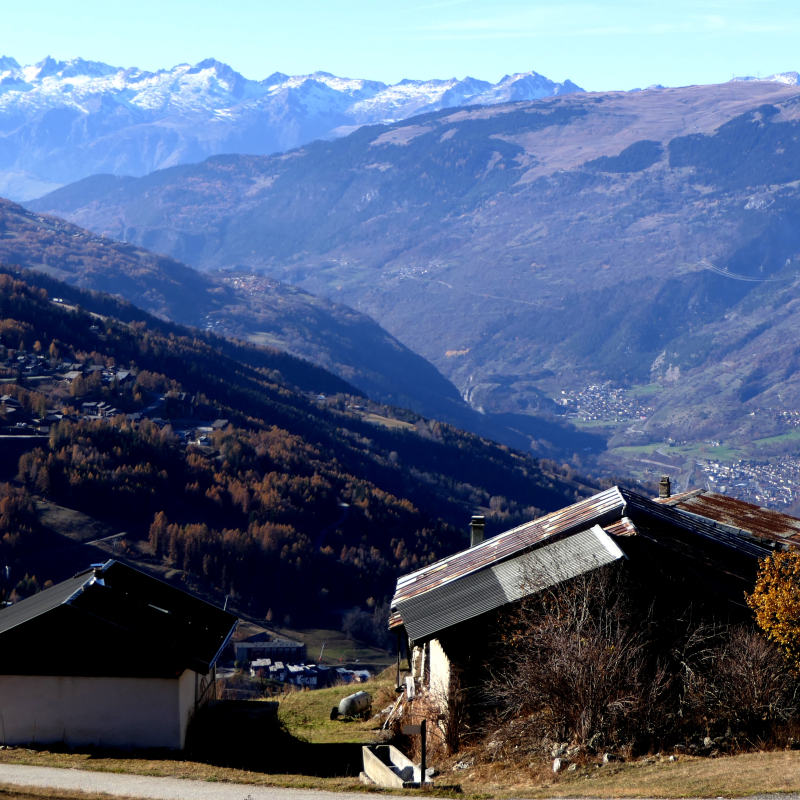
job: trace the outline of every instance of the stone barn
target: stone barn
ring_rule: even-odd
[[[725,496],[702,490],[670,496],[668,479],[662,479],[661,496],[654,500],[618,486],[486,540],[482,536],[482,517],[473,519],[472,545],[467,549],[398,579],[388,626],[398,635],[398,684],[400,688],[400,648],[406,641],[412,670],[401,684],[408,701],[421,694],[445,703],[455,673],[463,685],[479,685],[491,650],[499,613],[524,597],[594,569],[622,560],[636,575],[645,592],[644,600],[662,615],[684,610],[688,606],[732,621],[749,616],[743,595],[753,589],[759,560],[776,550],[800,547],[800,519]]]

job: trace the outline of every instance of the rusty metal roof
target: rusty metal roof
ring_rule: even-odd
[[[634,523],[627,517],[622,517],[622,518],[609,524],[603,526],[604,530],[609,534],[613,536],[632,536],[637,535],[638,531]]]
[[[619,490],[615,487],[589,498],[486,540],[479,544],[398,579],[397,587],[392,606],[401,601],[500,562],[522,552],[547,538],[554,537],[619,519],[625,502]]]
[[[737,499],[713,492],[700,490],[675,496],[662,502],[666,505],[694,515],[715,521],[722,527],[746,532],[756,539],[778,542],[793,547],[800,547],[800,519]]]
[[[741,580],[749,580],[757,560],[768,554],[778,541],[800,545],[800,520],[727,498],[703,492],[688,492],[665,501],[652,500],[617,486],[592,497],[513,529],[399,579],[392,605],[390,629],[403,626],[403,606],[409,607],[410,599],[431,593],[431,602],[440,595],[442,587],[503,563],[539,546],[549,545],[597,524],[612,537],[642,536],[684,557]],[[728,516],[723,516],[721,509],[727,509]]]
[[[624,489],[619,490],[626,502],[626,512],[640,528],[639,519],[643,517],[651,523],[660,522],[659,537],[663,539],[674,538],[670,536],[671,531],[680,530],[691,534],[699,540],[693,548],[701,547],[703,540],[740,552],[754,558],[761,558],[769,552],[764,546],[750,536],[748,531],[742,529],[723,526],[710,519],[657,502]]]
[[[414,640],[427,639],[441,631],[487,612],[625,557],[624,553],[607,533],[597,524],[587,529],[544,541],[540,546],[471,573],[456,581],[449,581],[423,593],[396,601],[399,612],[410,637]]]

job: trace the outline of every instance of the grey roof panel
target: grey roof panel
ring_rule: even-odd
[[[399,602],[449,582],[459,580],[466,575],[515,556],[549,539],[586,529],[595,524],[602,525],[619,519],[625,507],[625,501],[619,489],[613,487],[594,496],[500,534],[464,551],[455,554],[428,566],[399,578],[392,605],[397,606]]]
[[[92,579],[92,572],[85,572],[40,592],[32,596],[5,608],[0,613],[0,634],[39,616],[63,604],[80,589]]]
[[[592,528],[545,543],[530,551],[479,570],[431,589],[427,592],[397,601],[397,607],[411,639],[415,641],[429,637],[447,628],[512,602],[532,593],[623,558],[624,554],[609,536],[596,524]]]

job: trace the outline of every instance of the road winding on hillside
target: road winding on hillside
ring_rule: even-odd
[[[0,765],[0,784],[53,789],[68,792],[80,791],[97,793],[102,792],[115,796],[142,798],[157,800],[365,800],[362,793],[338,792],[308,789],[298,789],[168,778],[57,768],[15,765]],[[800,794],[796,793],[751,795],[745,800],[800,800]]]

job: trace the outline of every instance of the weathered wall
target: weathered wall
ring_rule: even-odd
[[[445,705],[449,695],[451,678],[451,663],[439,639],[432,639],[429,644],[429,658],[430,692],[441,706]]]
[[[185,670],[178,681],[178,716],[181,724],[180,741],[179,747],[184,748],[187,727],[195,711],[195,702],[200,690],[201,680],[201,676],[191,670]]]
[[[178,679],[106,678],[0,675],[0,741],[6,744],[16,744],[64,742],[69,745],[88,745],[119,747],[154,747],[183,748],[187,724],[194,705],[195,673],[187,669]]]

